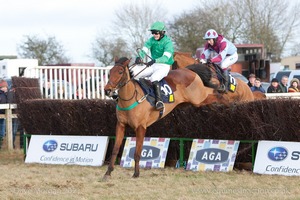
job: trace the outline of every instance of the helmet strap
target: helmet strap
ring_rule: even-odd
[[[158,41],[162,39],[165,35],[165,31],[159,31],[160,37],[158,40]]]

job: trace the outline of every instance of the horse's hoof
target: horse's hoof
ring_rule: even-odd
[[[103,183],[104,182],[108,181],[111,177],[110,175],[104,175],[102,179]]]
[[[134,173],[132,177],[134,178],[138,178],[139,177],[139,173]]]

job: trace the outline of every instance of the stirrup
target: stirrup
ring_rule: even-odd
[[[160,110],[164,108],[164,103],[161,101],[157,101],[156,104],[156,110]]]
[[[225,93],[226,92],[226,88],[225,84],[221,84],[219,88],[216,90],[221,93]]]

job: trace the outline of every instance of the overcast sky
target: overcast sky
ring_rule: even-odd
[[[17,45],[21,43],[25,35],[37,35],[44,39],[48,38],[48,36],[55,36],[57,40],[61,42],[66,50],[66,55],[71,58],[72,62],[89,63],[95,62],[86,55],[91,55],[91,44],[95,39],[97,34],[104,27],[110,26],[113,19],[114,11],[119,9],[124,3],[135,2],[139,2],[142,0],[8,0],[0,0],[0,55],[17,55]],[[197,4],[197,0],[160,0],[162,6],[168,10],[168,18],[180,13],[191,10]]]

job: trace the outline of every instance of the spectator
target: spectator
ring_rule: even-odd
[[[13,87],[10,91],[8,88],[8,85],[6,81],[2,79],[1,81],[0,79],[0,103],[2,104],[11,103],[15,103],[15,99],[14,96],[15,92]],[[4,136],[5,138],[6,128],[6,120],[4,119],[0,119],[0,149],[1,149],[3,141]],[[18,128],[18,119],[12,119],[12,125],[13,139],[13,143],[14,145],[16,135]],[[5,110],[1,108],[0,113],[1,114],[5,114]]]
[[[268,87],[267,92],[268,93],[283,93],[283,92],[280,86],[279,87],[279,83],[278,79],[274,78],[273,78],[271,82],[271,85]]]
[[[48,81],[44,83],[43,86],[43,98],[47,98],[45,99],[50,98],[50,87],[51,85],[49,80],[46,80]],[[47,92],[46,90],[47,87]]]
[[[283,93],[287,93],[288,91],[287,86],[288,80],[288,76],[284,76],[286,75],[282,76],[281,80],[279,84]]]
[[[288,89],[289,94],[291,92],[299,92],[299,87],[298,89],[299,84],[299,80],[297,78],[293,78],[290,82],[290,87]]]
[[[1,79],[0,82],[0,104],[6,104],[7,102],[7,98],[8,86],[7,82],[3,79]],[[5,131],[6,129],[5,124],[5,120],[4,118],[0,118],[0,150],[2,147],[3,139],[5,135]],[[0,114],[5,114],[5,110],[3,109],[1,109],[0,112]]]
[[[255,85],[256,75],[252,73],[248,76],[249,83],[248,81],[248,85],[250,88],[254,86]]]
[[[13,118],[12,121],[12,126],[13,142],[13,146],[15,149],[15,144],[16,134],[18,130],[19,125],[19,121],[18,118]],[[7,93],[7,103],[14,104],[16,103],[15,98],[15,88],[12,86]],[[16,113],[14,112],[13,112],[14,114]]]
[[[265,93],[265,91],[261,84],[261,79],[260,78],[256,78],[255,81],[254,86],[251,87],[251,91],[253,92],[254,91],[259,91],[263,93]]]

